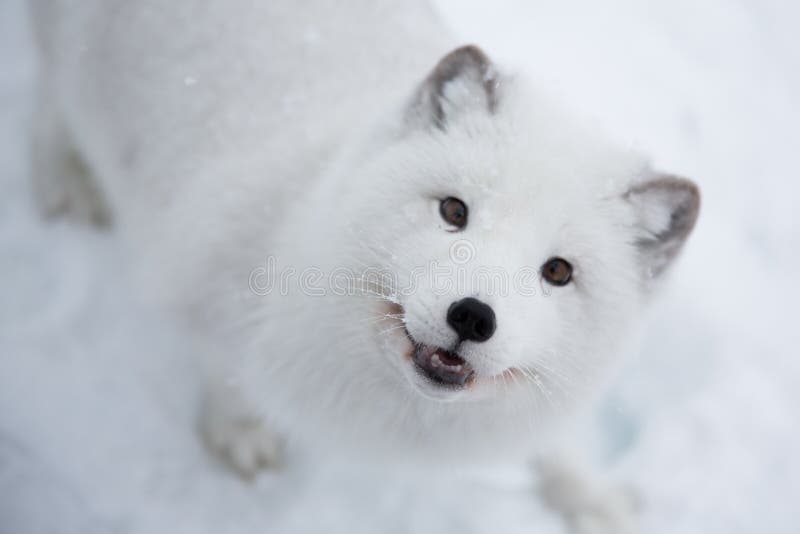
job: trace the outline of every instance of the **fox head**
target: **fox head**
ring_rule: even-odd
[[[597,391],[619,358],[622,346],[645,301],[682,248],[698,217],[699,191],[691,181],[653,171],[640,155],[618,148],[536,92],[523,78],[504,74],[475,46],[464,46],[446,55],[409,95],[405,103],[381,119],[366,141],[339,163],[325,187],[310,197],[308,209],[325,211],[327,224],[308,232],[309,246],[329,269],[350,273],[350,290],[305,301],[296,316],[307,321],[299,347],[284,355],[293,378],[286,380],[294,401],[305,406],[313,425],[326,427],[334,434],[347,434],[409,448],[455,452],[482,448],[496,452],[499,443],[518,444],[542,434],[545,423],[572,410]]]

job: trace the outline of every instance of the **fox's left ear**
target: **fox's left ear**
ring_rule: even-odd
[[[646,273],[651,277],[656,277],[663,273],[676,257],[692,230],[698,217],[700,205],[700,193],[698,187],[691,181],[681,178],[666,175],[662,175],[634,185],[623,197],[634,207],[638,232],[636,243]]]
[[[407,111],[407,118],[410,123],[423,126],[432,125],[442,130],[460,114],[470,109],[482,109],[494,114],[497,106],[498,75],[491,61],[481,49],[474,45],[467,45],[456,49],[444,56],[418,88]]]

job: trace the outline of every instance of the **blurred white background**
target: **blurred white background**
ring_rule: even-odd
[[[797,533],[800,496],[800,386],[798,303],[800,299],[800,225],[796,214],[800,111],[800,3],[752,0],[571,2],[439,0],[440,12],[463,41],[478,43],[496,59],[522,69],[548,91],[616,137],[653,155],[655,166],[695,179],[705,194],[700,223],[651,318],[644,346],[598,414],[596,458],[612,476],[638,489],[644,497],[645,533]],[[191,367],[167,328],[139,305],[131,292],[112,237],[61,223],[43,224],[31,208],[27,179],[26,140],[35,74],[23,0],[0,1],[0,533],[316,532],[322,524],[329,532],[562,532],[558,520],[542,509],[524,478],[505,473],[464,483],[431,479],[422,494],[402,474],[381,480],[342,471],[266,475],[251,486],[241,484],[207,458],[192,434],[193,389],[178,377]]]

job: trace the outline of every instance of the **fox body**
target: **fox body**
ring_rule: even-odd
[[[385,457],[445,461],[498,459],[528,453],[552,438],[559,424],[591,399],[614,369],[637,316],[693,227],[700,202],[693,183],[653,171],[644,156],[616,146],[542,95],[523,76],[494,63],[478,46],[458,46],[425,2],[253,2],[238,0],[198,2],[36,0],[32,6],[41,52],[41,95],[34,142],[34,181],[44,210],[82,214],[96,221],[109,220],[136,258],[146,288],[185,316],[208,363],[210,386],[203,427],[210,443],[246,473],[275,457],[275,428],[307,446]],[[488,268],[501,283],[494,287],[483,274]]]

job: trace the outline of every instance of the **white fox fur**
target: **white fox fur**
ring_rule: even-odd
[[[304,446],[393,460],[482,461],[523,455],[545,445],[560,424],[598,392],[614,365],[653,284],[678,251],[696,219],[699,193],[689,181],[656,175],[640,155],[616,147],[540,95],[521,76],[494,64],[477,48],[463,48],[437,62],[458,45],[423,1],[257,2],[240,0],[180,1],[35,0],[33,10],[42,56],[42,87],[35,145],[35,182],[45,209],[81,212],[96,220],[109,217],[135,257],[148,289],[188,317],[200,351],[210,353],[212,382],[205,428],[210,441],[245,472],[275,458],[275,428]],[[474,387],[454,391],[421,380],[407,356],[414,341],[449,348],[459,340],[444,318],[453,302],[465,296],[478,298],[493,308],[498,328],[489,341],[461,343],[458,353],[476,370]],[[566,258],[574,269],[571,283],[555,288],[536,276],[534,295],[490,294],[479,284],[439,290],[423,279],[407,294],[397,290],[411,284],[414,268],[435,262],[470,276],[483,266],[498,267],[510,274],[539,266],[552,257]],[[309,296],[295,286],[263,296],[253,289],[253,272],[263,274],[266,258],[275,258],[277,270],[316,268],[327,274],[341,267],[356,275],[376,266],[394,274],[392,281],[346,295]],[[437,211],[440,200],[454,196],[468,205],[469,221],[460,232],[451,232]],[[77,156],[95,181],[64,170],[65,159]],[[463,263],[452,255],[456,243],[475,255]]]

